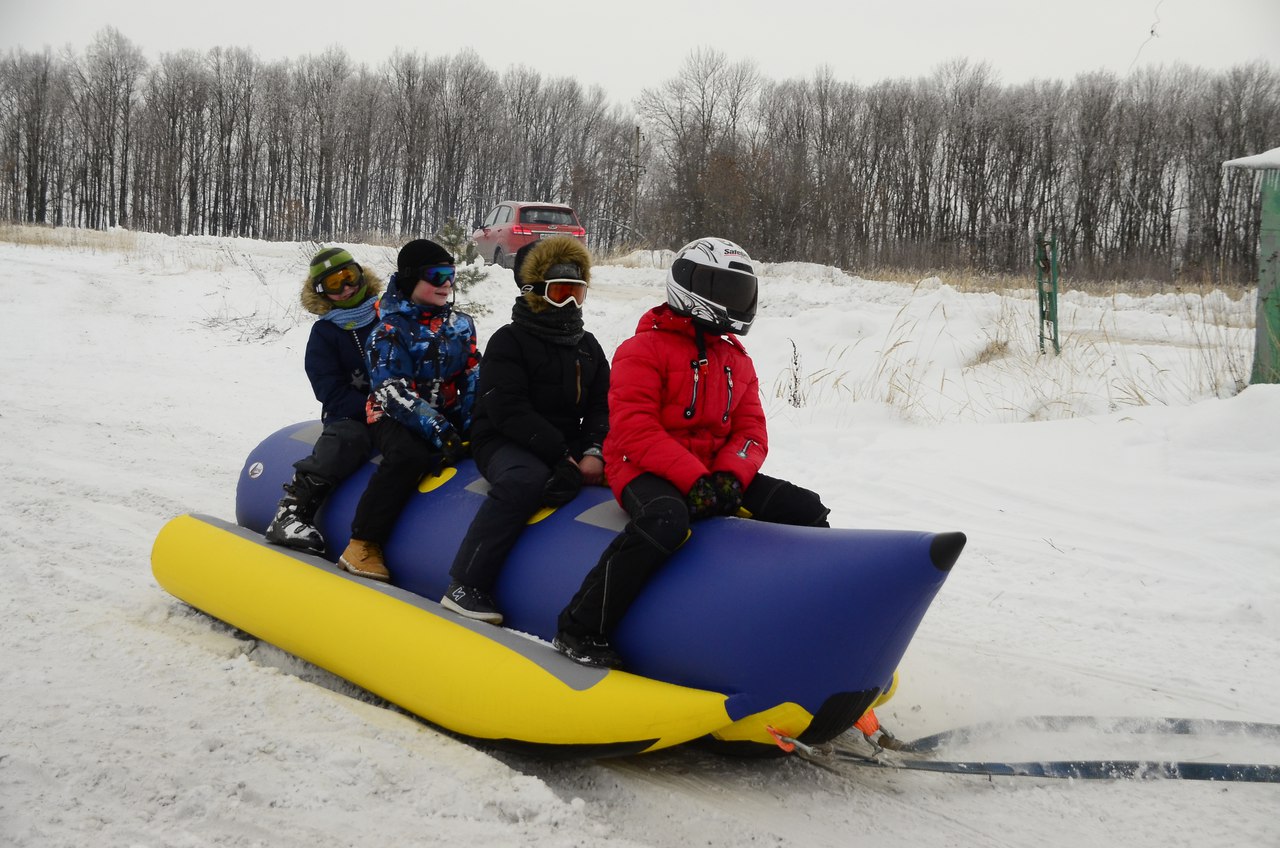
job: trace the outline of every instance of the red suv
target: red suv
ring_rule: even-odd
[[[557,235],[566,235],[579,239],[585,245],[587,241],[586,233],[572,207],[563,204],[503,201],[489,212],[471,236],[479,254],[486,260],[503,267],[511,267],[514,255],[523,246],[539,239]]]

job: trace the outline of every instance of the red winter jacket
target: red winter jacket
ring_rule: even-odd
[[[648,311],[640,320],[635,335],[618,346],[612,363],[609,402],[610,430],[603,447],[609,485],[619,501],[624,487],[643,472],[653,473],[673,483],[682,492],[688,492],[699,477],[719,470],[733,473],[745,487],[750,485],[767,456],[766,426],[754,364],[736,337],[704,334],[706,364],[697,364],[699,357],[692,318],[675,314],[665,303]]]

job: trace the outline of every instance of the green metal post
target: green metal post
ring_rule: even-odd
[[[1259,268],[1254,362],[1250,383],[1280,383],[1280,170],[1266,170],[1261,175],[1261,222],[1259,242]]]
[[[1037,232],[1035,236],[1039,324],[1039,345],[1041,354],[1046,352],[1046,338],[1050,338],[1055,355],[1060,353],[1058,314],[1057,301],[1059,272],[1056,236],[1051,236],[1047,241],[1043,232]]]
[[[1255,354],[1250,383],[1280,383],[1280,146],[1257,155],[1238,158],[1225,163],[1225,167],[1260,171],[1260,229],[1258,249],[1258,284],[1255,341]]]

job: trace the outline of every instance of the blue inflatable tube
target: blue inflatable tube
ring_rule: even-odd
[[[613,640],[628,673],[679,688],[722,695],[723,726],[697,731],[704,742],[749,754],[773,751],[770,727],[815,745],[845,730],[888,689],[908,644],[965,543],[964,534],[791,527],[735,518],[718,518],[696,523],[691,538],[652,578],[625,617]],[[468,623],[468,634],[518,632],[549,642],[555,634],[557,615],[627,519],[606,488],[587,488],[571,503],[530,524],[513,550],[493,592],[505,619],[503,629]],[[417,596],[418,606],[433,607],[448,585],[448,569],[488,485],[467,460],[439,477],[426,479],[406,507],[385,550],[394,586]],[[309,454],[321,427],[316,421],[283,428],[263,441],[247,459],[238,484],[236,521],[257,535],[265,531],[296,461]],[[316,518],[334,561],[349,539],[351,518],[377,459],[335,490]],[[562,744],[496,728],[481,735],[527,745]],[[446,619],[462,620],[436,609]]]

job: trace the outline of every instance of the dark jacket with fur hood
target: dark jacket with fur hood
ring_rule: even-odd
[[[591,333],[585,331],[576,344],[557,343],[513,322],[498,329],[488,341],[480,368],[477,408],[472,434],[473,447],[483,466],[484,455],[505,441],[518,444],[551,466],[568,453],[580,460],[585,449],[602,446],[608,430],[609,363],[599,343]],[[537,242],[522,260],[518,273],[521,283],[540,283],[552,266],[566,261],[578,265],[589,284],[590,256],[580,242],[565,238]],[[533,293],[522,295],[536,316],[546,316],[550,320],[561,312]]]
[[[320,317],[312,327],[306,348],[304,366],[316,397],[322,405],[322,421],[327,424],[343,418],[365,421],[365,404],[370,385],[365,355],[369,333],[378,320],[376,310],[369,312],[367,318],[358,322],[333,320],[348,313],[324,296],[315,292],[309,278],[302,285],[300,302],[307,311]],[[364,279],[367,284],[366,297],[355,310],[360,310],[371,302],[376,303],[385,286],[382,280],[368,269],[364,269]]]

